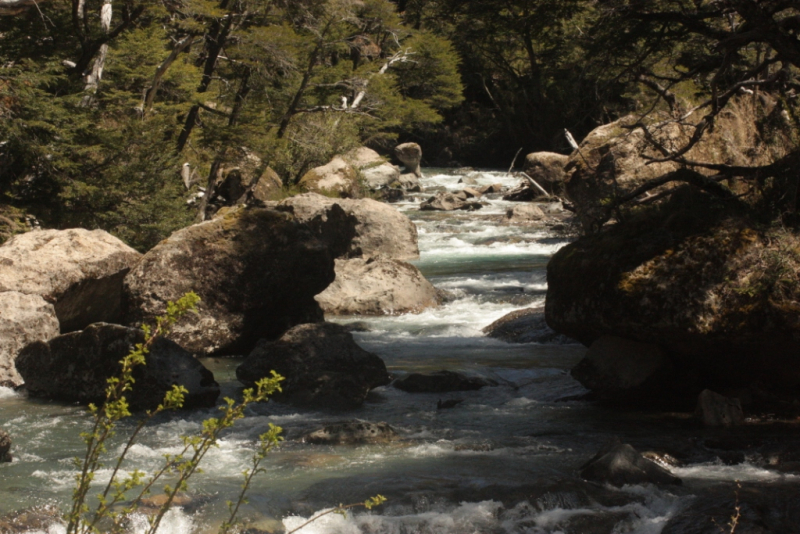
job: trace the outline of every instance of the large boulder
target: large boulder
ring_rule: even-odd
[[[663,349],[657,346],[633,341],[612,336],[603,336],[592,343],[586,355],[571,372],[572,376],[603,400],[628,400],[650,397],[664,389],[671,379],[673,372],[673,364]]]
[[[438,306],[442,301],[440,293],[421,273],[416,267],[408,263],[381,257],[368,258],[336,259],[336,277],[333,283],[321,293],[315,297],[326,314],[341,315],[392,315],[408,313],[418,313],[427,308]]]
[[[77,330],[97,321],[117,322],[120,318],[120,302],[123,278],[141,258],[141,254],[106,232],[101,230],[70,229],[66,230],[43,230],[17,235],[0,247],[0,292],[13,291],[30,295],[37,295],[52,303],[62,332]]]
[[[27,345],[36,341],[46,341],[59,335],[59,323],[53,306],[38,295],[30,295],[13,291],[0,292],[0,385],[15,387],[22,384],[23,380],[16,369],[15,361],[20,350]]]
[[[570,157],[565,169],[567,176],[565,184],[566,193],[576,210],[579,219],[587,231],[594,231],[610,217],[608,207],[612,199],[630,193],[648,181],[681,168],[675,161],[659,162],[664,156],[662,149],[675,152],[687,145],[696,130],[692,120],[702,119],[700,115],[679,123],[664,116],[654,117],[648,125],[648,134],[642,128],[640,115],[631,115],[597,128],[587,135]],[[699,142],[683,155],[686,160],[715,164],[741,166],[770,164],[787,153],[787,147],[795,146],[791,140],[792,130],[779,116],[782,109],[776,102],[743,97],[733,99],[715,120],[713,131],[707,131]],[[674,186],[666,185],[650,192],[656,194]],[[654,145],[650,139],[657,141],[661,148]],[[770,128],[762,127],[769,122]]]
[[[83,330],[59,336],[47,342],[34,342],[24,348],[17,359],[17,368],[25,380],[26,388],[31,395],[70,402],[95,403],[104,401],[108,378],[120,375],[119,361],[145,340],[143,330],[98,322]],[[170,340],[159,338],[151,345],[144,365],[136,367],[133,372],[134,388],[125,395],[132,409],[155,409],[173,385],[182,385],[188,390],[184,404],[186,408],[214,406],[219,393],[219,387],[210,371],[189,353]]]
[[[399,435],[391,426],[384,422],[374,423],[368,421],[356,420],[333,424],[307,434],[300,439],[307,443],[326,445],[384,444],[399,440]]]
[[[527,174],[551,194],[561,194],[563,190],[563,186],[566,175],[564,169],[569,161],[569,156],[550,152],[536,152],[527,155],[525,160],[524,171]]]
[[[201,297],[197,315],[188,315],[175,326],[169,337],[194,354],[242,354],[250,351],[261,338],[275,339],[295,324],[321,321],[323,314],[313,297],[327,287],[334,279],[333,258],[328,246],[316,237],[308,226],[301,224],[289,213],[257,208],[226,209],[214,219],[179,230],[150,250],[124,280],[126,321],[133,326],[165,313],[167,302],[176,300],[191,290]],[[332,210],[325,215],[331,219],[345,216],[341,210]]]
[[[580,476],[587,480],[620,487],[629,484],[681,485],[682,480],[654,462],[645,458],[630,445],[621,443],[616,439],[604,447],[588,462],[581,467]]]
[[[356,170],[342,157],[336,156],[327,164],[308,171],[300,180],[298,184],[304,191],[332,194],[345,198],[358,196],[359,184]]]
[[[262,340],[236,371],[237,379],[247,386],[252,386],[261,378],[269,376],[273,370],[286,378],[282,385],[282,392],[272,398],[278,401],[311,407],[350,409],[360,406],[371,389],[388,384],[390,379],[383,361],[376,355],[360,348],[345,327],[330,323],[301,324],[288,331],[277,341]]]
[[[699,379],[694,395],[704,388],[718,389],[743,388],[759,382],[764,386],[791,390],[800,386],[800,286],[795,278],[800,269],[800,248],[800,236],[790,230],[765,226],[724,203],[694,192],[679,206],[676,197],[666,209],[604,229],[598,234],[584,237],[558,251],[548,264],[547,323],[555,330],[588,345],[605,334],[660,346],[667,350],[679,373]]]
[[[400,175],[399,169],[389,163],[376,152],[366,147],[359,147],[347,153],[344,157],[353,167],[357,169],[366,185],[372,190],[378,190],[387,187],[391,184],[399,179]]]
[[[420,165],[422,156],[422,150],[419,144],[415,143],[404,143],[395,147],[395,154],[398,160],[402,162],[406,169],[406,173],[410,173],[416,175],[416,177],[421,177]]]
[[[307,193],[283,200],[276,209],[292,213],[301,222],[314,225],[321,238],[327,242],[345,243],[345,251],[335,253],[348,258],[379,255],[399,260],[413,260],[419,257],[416,226],[403,214],[393,207],[371,199],[333,199],[313,193]],[[334,206],[341,208],[348,217],[352,217],[355,222],[354,235],[349,227],[342,230],[339,225],[340,218],[334,220],[325,215]]]

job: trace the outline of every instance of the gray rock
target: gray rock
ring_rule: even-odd
[[[394,381],[392,385],[396,388],[407,392],[418,393],[442,393],[456,391],[471,391],[480,389],[489,386],[497,386],[497,382],[480,377],[469,376],[456,372],[443,370],[428,374],[413,373],[401,379]]]
[[[333,445],[376,444],[383,444],[398,440],[400,436],[391,426],[384,422],[375,423],[359,420],[333,424],[305,435],[301,441],[314,444]]]
[[[10,450],[12,445],[12,441],[8,433],[1,429],[0,430],[0,463],[7,463],[12,461],[12,456]]]
[[[429,198],[421,204],[419,209],[423,211],[430,211],[435,210],[442,211],[465,210],[470,211],[480,209],[484,206],[477,201],[462,200],[452,193],[446,192],[440,192]]]
[[[401,261],[380,257],[370,258],[336,259],[336,280],[315,298],[326,314],[341,315],[393,315],[407,313],[418,313],[427,308],[437,306],[441,303],[442,297],[435,287],[427,280],[415,266]]]
[[[744,423],[744,417],[740,400],[735,398],[729,398],[707,389],[699,394],[695,415],[702,421],[705,426],[714,427],[728,427],[738,425]]]
[[[37,295],[52,303],[62,332],[77,330],[93,322],[102,321],[114,322],[120,320],[120,301],[123,277],[141,259],[141,254],[126,245],[120,240],[101,230],[70,229],[66,230],[43,230],[17,235],[0,247],[0,292],[14,291],[30,295]]]
[[[70,402],[95,403],[104,401],[108,378],[119,375],[119,361],[131,352],[135,345],[144,342],[144,333],[138,329],[103,323],[89,325],[85,330],[59,336],[47,342],[35,342],[22,349],[17,360],[17,367],[25,382],[26,388],[31,395]],[[134,386],[125,396],[133,409],[154,409],[173,385],[183,385],[187,390],[184,408],[213,406],[219,394],[219,387],[210,371],[189,353],[170,340],[159,338],[151,346],[144,365],[136,367],[133,372]]]
[[[400,175],[397,180],[397,182],[391,185],[397,185],[403,189],[408,192],[421,192],[421,187],[418,176],[413,173],[406,173]]]
[[[363,179],[367,186],[372,190],[378,190],[382,188],[387,187],[394,182],[400,179],[401,174],[398,168],[388,163],[382,163],[382,164],[364,169],[360,171]]]
[[[544,308],[530,308],[514,311],[502,317],[482,330],[489,337],[496,338],[509,343],[530,343],[563,344],[576,343],[575,341],[554,331],[547,325],[544,314]]]
[[[497,184],[493,184],[481,187],[478,191],[483,195],[495,193],[501,193],[503,190],[503,185],[498,183]]]
[[[20,350],[27,345],[35,341],[46,341],[59,335],[59,325],[53,305],[47,302],[40,296],[21,293],[13,291],[0,292],[0,385],[15,387],[23,384],[23,379],[16,370],[15,361]]]
[[[571,372],[572,376],[597,395],[600,399],[614,401],[625,401],[654,396],[655,392],[664,387],[672,375],[673,367],[671,360],[660,347],[613,336],[604,336],[593,342],[586,355]]]
[[[629,444],[623,444],[616,440],[607,445],[590,460],[580,468],[580,476],[586,480],[620,487],[627,484],[642,484],[649,483],[657,485],[680,485],[682,480],[657,464],[645,458],[640,454]]]
[[[539,206],[531,203],[525,203],[523,204],[517,205],[507,210],[503,223],[503,224],[524,225],[542,221],[547,217]]]
[[[297,220],[313,226],[321,238],[327,242],[342,242],[345,251],[334,251],[335,255],[349,258],[380,255],[399,260],[410,260],[419,258],[416,227],[410,219],[393,207],[371,199],[333,199],[312,193],[308,193],[283,200],[278,206],[279,210],[292,213]],[[341,227],[342,218],[332,218],[326,214],[336,205],[354,222],[353,234],[348,236],[350,229]]]
[[[395,155],[403,164],[406,168],[406,172],[421,177],[420,165],[422,154],[422,148],[416,143],[404,143],[395,147]]]
[[[563,191],[566,174],[564,170],[570,158],[565,155],[549,152],[536,152],[527,155],[525,161],[524,172],[536,181],[542,187],[552,194],[561,194]]]
[[[479,190],[469,187],[467,187],[463,189],[463,191],[469,199],[470,198],[479,198],[483,195],[482,194]]]
[[[194,354],[240,354],[249,352],[260,338],[276,339],[293,325],[323,320],[323,313],[313,298],[334,280],[334,261],[328,246],[315,236],[309,227],[300,223],[288,213],[258,208],[227,209],[214,219],[178,231],[149,251],[124,280],[127,325],[138,325],[164,313],[167,301],[174,301],[192,290],[202,298],[197,315],[188,315],[176,325],[169,337]],[[344,212],[332,210],[326,216],[345,226]]]
[[[329,323],[299,325],[288,331],[277,341],[262,340],[236,371],[237,379],[248,387],[253,386],[257,380],[269,376],[272,370],[287,378],[282,384],[282,392],[273,398],[278,401],[304,406],[340,409],[351,409],[360,406],[371,389],[388,384],[390,379],[383,361],[376,355],[360,348],[353,339],[351,334],[341,325]]]

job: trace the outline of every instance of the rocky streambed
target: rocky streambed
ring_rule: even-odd
[[[270,402],[251,409],[210,453],[204,472],[196,477],[186,498],[168,516],[160,533],[215,532],[226,510],[225,501],[236,494],[258,437],[272,423],[284,427],[287,440],[265,463],[267,472],[256,481],[242,515],[252,532],[278,532],[298,526],[316,512],[336,504],[360,501],[379,492],[390,500],[378,510],[327,517],[300,532],[547,533],[691,533],[720,532],[714,522],[724,525],[741,505],[741,532],[796,532],[800,517],[800,435],[791,422],[753,421],[735,428],[703,428],[687,413],[609,409],[584,398],[587,392],[568,372],[585,356],[586,348],[550,331],[542,321],[548,260],[569,241],[558,224],[543,224],[538,215],[522,224],[509,224],[508,211],[520,205],[500,200],[501,192],[483,195],[479,209],[449,211],[419,210],[430,197],[490,186],[514,187],[519,180],[494,172],[461,173],[428,168],[421,182],[423,190],[394,205],[417,225],[420,258],[411,262],[440,291],[440,302],[413,313],[377,316],[328,316],[329,320],[351,329],[358,346],[381,357],[389,373],[405,386],[383,385],[372,390],[360,407],[339,411]],[[37,507],[63,506],[69,499],[75,471],[71,459],[81,454],[80,434],[90,423],[83,407],[33,398],[4,387],[0,391],[0,425],[14,437],[13,462],[0,465],[0,515]],[[582,479],[582,466],[615,438],[658,462],[682,484],[635,482],[620,487]],[[149,472],[164,454],[176,453],[180,436],[198,432],[202,420],[217,413],[213,407],[165,415],[146,428],[127,468]],[[242,358],[202,357],[224,395],[235,396],[241,387],[235,372]],[[28,513],[30,531],[59,532],[60,525],[49,526],[41,514]],[[483,329],[500,320],[495,330],[518,344],[487,336]],[[0,523],[0,531],[19,519],[19,514]],[[199,328],[183,333],[196,340]]]

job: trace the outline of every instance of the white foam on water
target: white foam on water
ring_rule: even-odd
[[[429,308],[418,314],[408,314],[397,316],[366,318],[357,318],[369,324],[372,331],[355,335],[359,339],[380,339],[408,337],[410,341],[421,341],[419,337],[430,338],[468,338],[485,337],[481,329],[507,314],[524,307],[503,303],[481,302],[477,297],[468,296],[435,308]],[[501,341],[486,339],[489,343],[493,342],[500,345],[506,345]],[[351,321],[355,318],[339,318],[343,322]]]
[[[684,508],[692,497],[679,497],[652,487],[639,488],[624,488],[629,492],[642,498],[642,502],[636,502],[620,507],[587,506],[571,508],[565,507],[562,499],[554,499],[553,506],[541,501],[536,503],[523,502],[510,509],[504,509],[502,503],[491,500],[450,506],[440,505],[433,510],[416,513],[407,513],[389,508],[386,515],[379,511],[350,513],[346,517],[328,513],[299,530],[298,534],[360,534],[368,532],[374,534],[453,534],[489,532],[498,533],[554,534],[563,533],[570,521],[581,516],[625,515],[615,526],[613,532],[624,532],[632,534],[660,534],[667,522]],[[299,527],[311,518],[291,515],[282,521],[287,531]],[[330,509],[315,513],[312,517],[316,517]]]
[[[15,391],[13,388],[0,386],[0,400],[25,398],[25,396],[23,393]]]
[[[155,533],[160,534],[189,534],[195,531],[195,525],[192,517],[184,513],[181,507],[175,507],[167,511]],[[131,521],[131,534],[141,534],[147,532],[150,527],[149,518],[143,514],[134,514],[130,517]]]
[[[675,467],[671,468],[672,473],[682,479],[691,479],[717,481],[762,482],[783,481],[800,481],[800,476],[792,474],[783,473],[763,468],[747,462],[736,465],[726,465],[720,462],[697,464],[685,467]]]
[[[503,504],[492,501],[486,501],[479,503],[465,503],[448,512],[436,511],[402,515],[381,515],[377,513],[351,513],[346,517],[330,513],[297,531],[298,534],[361,534],[365,532],[387,534],[415,533],[424,534],[472,533],[487,532],[495,528],[497,523],[496,516]],[[289,531],[302,525],[310,518],[291,516],[283,520],[284,527]],[[322,510],[311,517],[317,516],[328,510]]]

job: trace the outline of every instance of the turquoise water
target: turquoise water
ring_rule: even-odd
[[[336,504],[361,501],[380,492],[390,501],[375,512],[355,512],[346,518],[332,515],[302,530],[307,533],[609,532],[656,533],[691,501],[693,492],[709,484],[730,484],[733,480],[788,481],[791,477],[748,462],[732,467],[709,461],[680,469],[686,488],[665,490],[652,487],[594,488],[576,478],[578,467],[612,436],[619,434],[639,447],[683,443],[696,433],[683,419],[668,414],[612,413],[586,402],[565,400],[586,392],[567,372],[585,353],[579,345],[514,345],[484,337],[481,329],[513,310],[544,304],[547,259],[566,242],[537,229],[501,226],[499,222],[510,203],[495,199],[482,211],[466,213],[418,212],[418,203],[434,190],[459,190],[462,177],[442,170],[429,170],[423,183],[427,191],[396,205],[419,225],[421,258],[415,263],[435,285],[452,293],[452,302],[416,315],[370,318],[335,318],[337,322],[366,321],[370,331],[356,334],[357,343],[381,356],[396,377],[414,371],[457,370],[494,379],[501,385],[477,391],[438,395],[411,394],[389,387],[377,388],[360,409],[345,413],[301,410],[274,403],[257,406],[209,453],[204,470],[190,485],[191,502],[169,514],[160,532],[180,534],[214,532],[225,511],[225,501],[236,495],[257,437],[271,422],[285,428],[286,443],[265,462],[266,473],[256,480],[241,516],[250,526],[267,532],[297,526],[314,513]],[[7,389],[0,389],[0,423],[14,438],[14,463],[0,466],[0,513],[43,504],[63,506],[68,502],[75,471],[71,460],[82,452],[78,433],[89,428],[84,408],[26,398]],[[126,467],[151,473],[164,455],[178,452],[181,436],[199,432],[202,419],[216,414],[214,410],[167,415],[146,428]],[[391,423],[404,439],[388,446],[326,447],[300,443],[296,438],[329,423],[355,418]],[[240,392],[233,373],[238,360],[205,359],[229,397]],[[498,183],[515,186],[516,180],[501,173],[477,172],[465,178],[479,185]],[[452,410],[436,410],[437,400],[457,399],[464,401]],[[134,517],[133,530],[143,522]],[[64,530],[56,524],[51,533]]]

